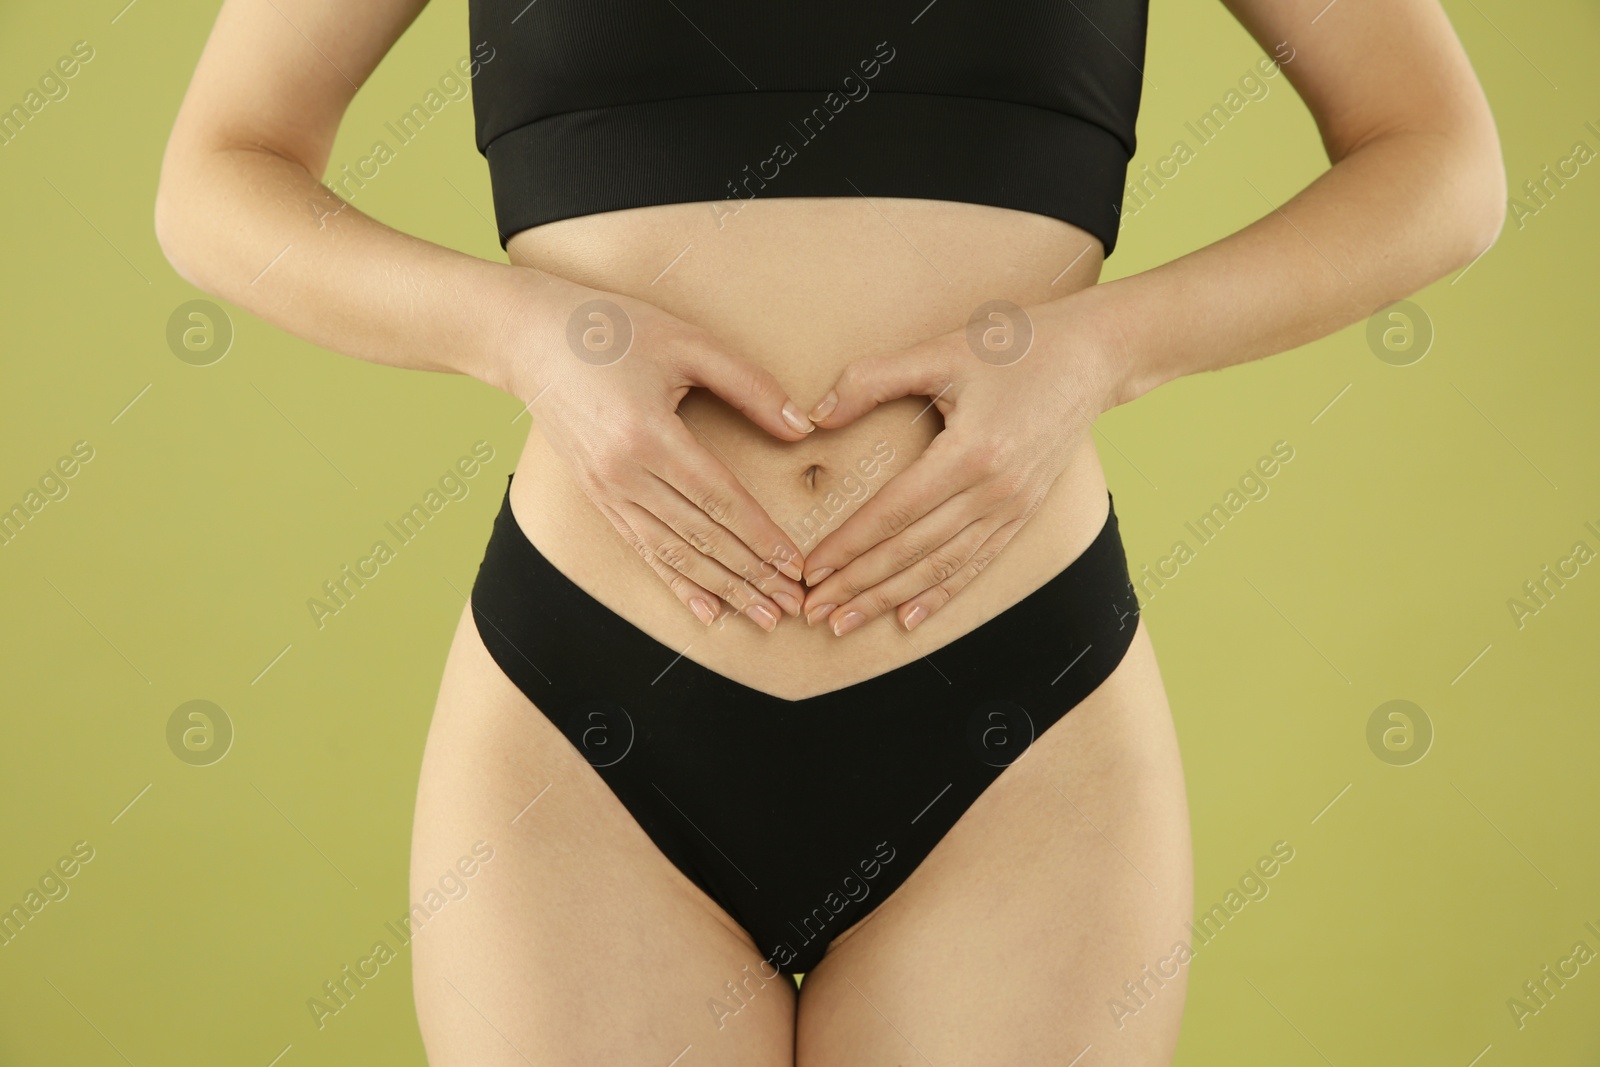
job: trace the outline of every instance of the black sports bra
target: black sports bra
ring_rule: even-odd
[[[1034,212],[1072,222],[1113,250],[1141,92],[1148,0],[760,0],[468,0],[472,42],[492,48],[476,76],[473,96],[477,147],[488,160],[501,245],[520,230],[555,220],[639,206],[706,201],[729,213],[750,197],[909,197],[969,202]]]

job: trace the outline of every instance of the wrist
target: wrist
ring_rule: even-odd
[[[563,342],[566,319],[574,309],[595,291],[537,269],[513,265],[502,275],[482,319],[486,325],[476,352],[474,376],[526,403],[543,391],[550,371],[550,362]]]
[[[1079,388],[1093,398],[1096,415],[1134,400],[1160,383],[1150,378],[1149,369],[1135,338],[1130,317],[1109,285],[1096,285],[1053,301],[1051,349],[1076,365],[1066,370],[1079,380]]]

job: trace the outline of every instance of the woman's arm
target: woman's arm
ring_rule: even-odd
[[[229,0],[223,5],[179,112],[165,152],[155,208],[155,232],[170,263],[185,280],[313,343],[372,362],[495,379],[495,326],[537,292],[517,270],[424,242],[378,223],[343,201],[317,179],[325,170],[340,121],[355,92],[425,5],[426,0],[366,0],[336,5],[293,0]]]
[[[1494,123],[1480,86],[1438,0],[1395,0],[1379,5],[1319,0],[1223,0],[1267,52],[1294,49],[1283,69],[1311,110],[1333,166],[1305,190],[1235,234],[1154,269],[1023,310],[1033,327],[1033,350],[1009,366],[974,358],[963,330],[853,364],[811,415],[820,427],[841,427],[881,402],[907,395],[934,396],[947,424],[926,452],[809,553],[805,574],[831,570],[806,599],[808,619],[827,617],[837,633],[893,610],[908,629],[945,604],[993,558],[1035,510],[1098,414],[1180,376],[1261,358],[1327,335],[1469,263],[1496,238],[1505,214],[1505,178]]]
[[[319,181],[348,102],[427,0],[225,0],[166,147],[155,211],[156,232],[165,255],[184,279],[308,341],[358,358],[397,367],[469,374],[532,404],[533,422],[572,466],[583,487],[624,537],[707,625],[728,601],[770,631],[780,611],[768,593],[799,606],[799,550],[725,467],[697,441],[674,412],[690,386],[706,386],[782,440],[800,440],[811,428],[771,376],[722,348],[712,337],[650,305],[526,268],[478,259],[396,231],[350,206]],[[567,350],[568,320],[586,301],[602,297],[631,321],[633,344],[622,361],[602,366]]]
[[[1223,240],[1154,269],[1075,294],[1074,314],[1088,314],[1106,329],[1119,384],[1113,403],[1125,403],[1174,378],[1265,357],[1326,336],[1470,263],[1497,239],[1506,211],[1506,181],[1496,129],[1487,101],[1438,0],[1398,0],[1381,5],[1327,4],[1327,0],[1222,0],[1266,50],[1286,40],[1295,57],[1282,68],[1312,113],[1333,166],[1290,201]]]

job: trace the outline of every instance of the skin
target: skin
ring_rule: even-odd
[[[185,279],[311,342],[378,364],[472,375],[526,404],[532,425],[510,493],[518,523],[541,552],[606,607],[706,667],[789,700],[831,691],[919,658],[1001,612],[1072,561],[1105,521],[1105,481],[1088,427],[1096,415],[1177,377],[1262,357],[1328,334],[1468,263],[1494,239],[1504,215],[1504,177],[1492,120],[1474,76],[1436,0],[1369,4],[1236,0],[1227,5],[1269,55],[1293,48],[1283,71],[1313,112],[1333,166],[1311,186],[1240,232],[1151,271],[1099,286],[1099,244],[1063,221],[977,205],[901,199],[758,200],[727,219],[704,204],[668,205],[566,220],[515,236],[503,265],[400,234],[341,201],[319,182],[348,100],[422,7],[416,0],[226,0],[167,148],[154,222],[164,251]],[[1005,771],[898,890],[835,942],[797,995],[783,980],[754,985],[761,958],[748,936],[659,853],[578,753],[497,669],[464,609],[446,665],[421,773],[411,862],[414,900],[480,838],[497,849],[467,898],[431,919],[414,941],[414,993],[432,1064],[721,1063],[725,1064],[1068,1063],[1167,1064],[1182,1016],[1183,972],[1119,1027],[1106,1005],[1171,950],[1193,908],[1187,813],[1173,724],[1145,623],[1118,671]],[[974,358],[961,330],[974,308],[994,298],[1018,304],[1034,328],[1034,348],[1006,367]],[[574,357],[565,330],[577,306],[610,299],[634,330],[628,355],[603,367]],[[749,983],[743,1009],[719,1026],[705,1005],[738,979]]]

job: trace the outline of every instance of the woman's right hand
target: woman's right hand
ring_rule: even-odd
[[[712,334],[644,301],[544,275],[524,304],[509,311],[491,383],[521,400],[554,450],[568,463],[582,489],[626,540],[706,626],[716,620],[725,602],[769,632],[775,628],[780,610],[797,617],[805,592],[800,580],[804,560],[797,547],[730,472],[690,431],[676,409],[691,387],[705,387],[774,436],[787,441],[801,441],[814,427],[769,373],[729,351]]]

